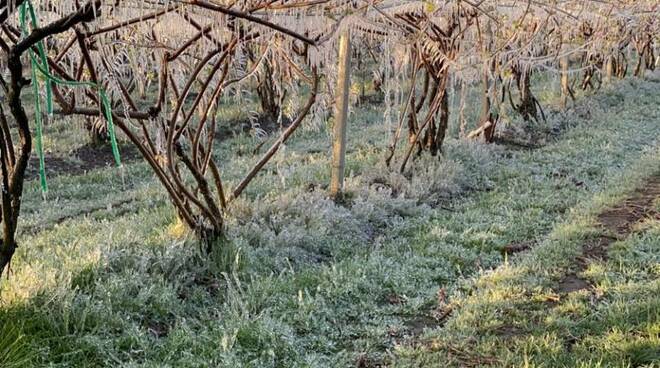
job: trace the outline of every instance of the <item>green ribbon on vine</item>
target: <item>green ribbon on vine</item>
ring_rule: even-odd
[[[44,77],[46,85],[46,106],[47,116],[52,116],[53,112],[52,84],[62,85],[76,87],[89,87],[98,91],[102,107],[103,113],[108,125],[108,133],[110,137],[113,156],[117,166],[121,168],[121,161],[114,126],[110,102],[105,92],[100,85],[92,82],[85,82],[69,81],[58,78],[52,75],[49,68],[43,40],[37,42],[37,52],[39,55],[39,61],[31,47],[29,53],[31,64],[32,82],[35,101],[35,129],[36,149],[39,160],[39,173],[42,192],[45,195],[48,191],[45,169],[45,162],[43,146],[43,128],[42,115],[39,90],[39,81],[37,78],[37,71]],[[29,0],[21,5],[19,14],[21,30],[24,37],[28,34],[26,17],[29,13],[32,28],[38,28],[38,22],[34,8]]]

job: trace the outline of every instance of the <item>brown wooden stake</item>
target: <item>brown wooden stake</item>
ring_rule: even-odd
[[[340,36],[339,43],[338,80],[336,95],[335,114],[333,144],[332,171],[332,176],[330,186],[330,196],[337,199],[341,196],[343,189],[345,170],[346,137],[350,80],[350,34],[349,30],[345,30]]]

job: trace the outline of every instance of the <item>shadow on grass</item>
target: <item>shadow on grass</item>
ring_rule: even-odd
[[[135,252],[131,245],[116,251],[111,257],[99,263],[89,264],[68,276],[67,281],[53,288],[40,290],[28,299],[0,309],[0,367],[61,366],[111,366],[130,362],[159,361],[158,354],[167,353],[163,350],[167,345],[175,344],[182,334],[189,334],[189,325],[178,331],[180,324],[190,320],[207,321],[218,317],[212,305],[223,304],[241,267],[240,252],[230,245],[224,244],[211,254],[205,255],[181,249],[171,249],[167,252],[157,248]],[[185,244],[191,248],[195,244]]]

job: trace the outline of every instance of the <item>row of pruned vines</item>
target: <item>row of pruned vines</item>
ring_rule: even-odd
[[[385,108],[384,119],[392,136],[384,161],[404,173],[414,159],[425,154],[441,156],[452,113],[460,116],[460,136],[492,142],[503,113],[508,109],[526,120],[545,120],[544,109],[533,88],[536,79],[548,74],[559,75],[564,105],[575,98],[575,89],[596,89],[613,78],[624,78],[630,69],[636,77],[658,65],[658,5],[653,0],[606,2],[602,1],[450,0],[416,1],[374,0],[263,0],[233,1],[189,0],[149,1],[123,0],[61,1],[49,0],[0,0],[0,46],[2,53],[0,123],[3,240],[0,249],[0,273],[7,267],[18,245],[16,236],[26,170],[34,147],[39,159],[42,188],[46,192],[42,130],[52,119],[81,117],[94,142],[111,144],[117,166],[121,166],[118,137],[135,145],[163,186],[182,221],[194,231],[207,251],[223,237],[227,210],[305,120],[334,118],[335,136],[333,173],[338,172],[335,190],[340,191],[343,174],[349,104],[366,102],[366,82],[360,85],[357,98],[351,98],[351,69],[371,78],[371,88]],[[227,101],[240,101],[243,94],[255,98],[261,111],[256,119],[261,136],[273,131],[274,139],[261,141],[253,152],[261,152],[239,181],[226,181],[229,159],[217,153],[226,136],[218,131],[230,124],[219,111]],[[480,103],[474,131],[467,131],[464,115],[466,90],[476,85]],[[459,93],[455,86],[462,85],[460,111],[451,111],[450,97]],[[28,86],[34,93],[22,93]]]

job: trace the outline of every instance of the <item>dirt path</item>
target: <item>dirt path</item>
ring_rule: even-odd
[[[582,253],[577,259],[577,270],[567,274],[553,289],[561,296],[569,293],[592,288],[591,284],[577,275],[588,268],[589,264],[595,261],[606,261],[609,246],[616,241],[624,239],[635,230],[635,225],[647,218],[660,219],[660,212],[654,207],[654,201],[660,197],[660,175],[655,175],[629,197],[614,207],[602,212],[598,217],[598,224],[603,230],[602,235],[588,240],[583,246]]]
[[[650,178],[639,188],[623,201],[599,214],[597,218],[597,225],[600,229],[600,235],[586,240],[582,247],[582,252],[576,259],[574,264],[555,285],[550,288],[555,292],[543,304],[543,308],[549,310],[560,305],[569,294],[581,291],[594,289],[593,285],[579,274],[586,271],[591,263],[608,261],[608,248],[616,241],[623,240],[636,231],[636,225],[648,218],[660,220],[660,211],[655,207],[656,200],[660,199],[660,174],[656,174]],[[503,338],[519,337],[526,334],[524,330],[508,322],[494,330],[494,335]],[[502,249],[503,253],[512,254],[528,252],[537,245],[535,241],[526,241],[512,244]],[[447,313],[443,314],[441,318],[436,318],[425,323],[424,328],[439,328],[443,326],[453,311],[449,305],[439,302],[438,305],[445,305]],[[420,334],[411,323],[410,332],[413,342]]]
[[[539,331],[544,331],[549,327],[543,322],[543,317],[554,313],[566,303],[570,303],[572,293],[585,292],[592,293],[590,307],[595,308],[600,298],[598,292],[588,279],[582,276],[592,263],[608,261],[608,252],[611,245],[618,241],[625,240],[640,229],[639,224],[649,219],[660,220],[660,213],[657,202],[660,198],[660,172],[650,178],[627,198],[597,215],[597,235],[584,241],[581,252],[575,259],[573,264],[556,283],[549,288],[553,291],[538,303],[530,300],[529,303],[512,303],[510,307],[516,310],[507,311],[504,306],[501,313],[517,317],[497,317],[502,323],[487,334],[497,339],[491,340],[484,344],[509,344],[509,341],[522,341]],[[453,342],[443,341],[441,351],[451,355],[460,366],[472,366],[499,365],[499,356],[487,347],[485,353],[476,346],[457,344],[461,349],[453,351]],[[563,341],[566,352],[570,352],[580,341],[581,337],[566,330],[558,336]],[[536,244],[527,242],[512,245],[503,251],[510,254],[527,252],[534,248]],[[524,322],[516,318],[526,313],[530,317]],[[425,342],[416,340],[417,344],[424,346]],[[535,306],[529,310],[525,310],[531,305]],[[458,309],[456,313],[460,314],[462,310]]]

